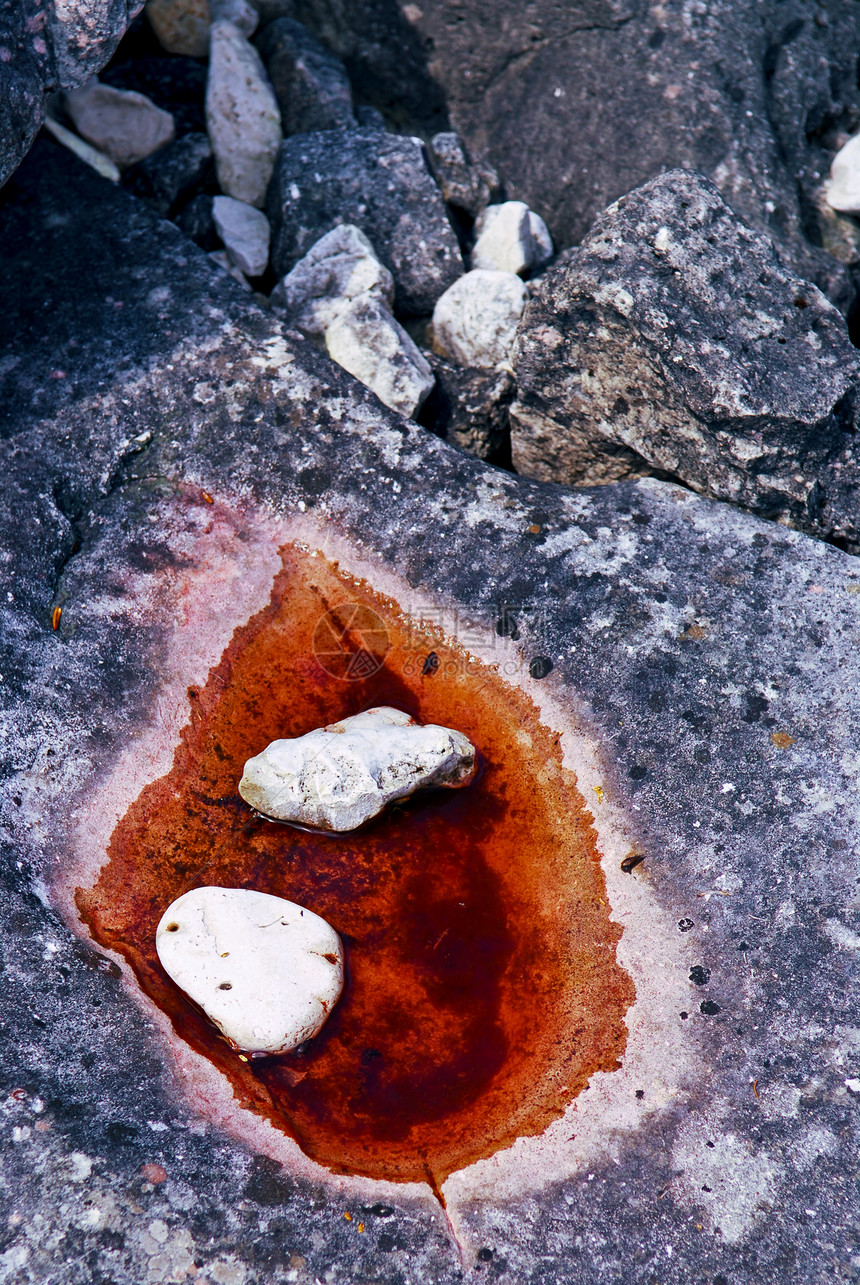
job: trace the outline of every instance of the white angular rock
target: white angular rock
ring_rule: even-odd
[[[373,296],[361,295],[341,309],[324,334],[326,347],[331,358],[373,391],[385,405],[405,416],[412,417],[432,390],[435,380],[428,362],[407,333],[383,304]]]
[[[533,211],[529,209],[529,227],[533,243],[533,260],[531,266],[532,270],[544,267],[552,258],[554,254],[554,246],[551,235],[547,226],[543,219]]]
[[[461,732],[436,725],[419,725],[408,714],[390,707],[377,707],[297,738],[272,742],[262,753],[248,760],[238,791],[255,810],[271,818],[323,830],[341,832],[352,830],[378,814],[390,803],[428,787],[459,787],[467,784],[474,774],[476,750]]]
[[[226,21],[219,21],[212,24],[206,99],[207,127],[215,158],[218,181],[224,193],[258,208],[262,206],[282,136],[279,106],[258,53],[236,26]]]
[[[474,269],[457,280],[437,301],[433,315],[433,346],[437,352],[463,367],[490,368],[509,360],[518,324],[528,298],[527,287],[515,273],[483,269]]]
[[[146,15],[159,42],[166,51],[175,54],[201,58],[207,56],[209,45],[210,12],[208,0],[147,0]]]
[[[94,78],[81,88],[65,94],[65,106],[79,134],[121,168],[127,168],[148,157],[173,139],[175,131],[173,117],[139,92],[116,89]]]
[[[230,197],[216,196],[213,200],[213,220],[218,233],[232,262],[245,274],[252,277],[260,276],[265,270],[268,262],[270,238],[270,225],[264,213],[248,204]]]
[[[340,996],[343,985],[343,949],[335,929],[314,913],[280,897],[245,889],[201,887],[182,895],[169,906],[156,929],[156,949],[160,962],[170,977],[205,1013],[235,1048],[259,1055],[286,1053],[319,1033]]]
[[[248,0],[210,0],[211,19],[213,22],[222,20],[230,22],[245,36],[249,38],[254,34],[259,24],[259,13]]]
[[[536,255],[536,248],[531,228],[529,207],[521,201],[509,201],[501,204],[487,206],[478,218],[475,225],[476,240],[471,255],[471,267],[521,274],[533,266]]]
[[[342,224],[321,237],[272,292],[271,301],[275,309],[285,314],[288,321],[307,335],[322,337],[341,311],[353,300],[370,296],[389,308],[394,302],[394,283],[391,273],[379,260],[368,237],[356,225]]]
[[[841,213],[856,215],[860,214],[860,135],[855,135],[836,154],[831,164],[830,179],[825,188],[826,199],[831,208]]]

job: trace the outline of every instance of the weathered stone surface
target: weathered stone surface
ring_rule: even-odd
[[[825,188],[827,202],[834,211],[849,214],[860,214],[860,135],[856,135],[844,144],[833,158],[830,169],[830,179]]]
[[[214,153],[219,183],[225,194],[259,208],[263,205],[282,134],[277,102],[258,52],[232,23],[220,21],[212,24],[206,108],[208,130]]]
[[[350,224],[343,224],[333,229],[318,241],[274,290],[271,297],[272,308],[290,324],[311,337],[322,337],[342,309],[354,299],[371,296],[390,309],[394,299],[394,283],[390,272],[378,259],[371,243],[360,229]]]
[[[150,24],[163,48],[169,53],[202,58],[207,57],[209,46],[209,28],[211,19],[209,0],[148,0],[145,11]]]
[[[308,909],[282,898],[246,889],[199,887],[174,900],[166,909],[156,931],[157,954],[168,975],[205,1013],[233,1046],[252,1055],[278,1055],[291,1051],[320,1033],[343,989],[343,949],[336,931],[323,919]]]
[[[94,80],[82,87],[65,95],[65,107],[79,133],[89,142],[107,155],[121,168],[128,168],[156,152],[172,141],[175,131],[173,119],[144,96],[132,91],[122,91]]]
[[[429,135],[437,129],[456,128],[474,154],[483,155],[503,174],[508,195],[542,211],[559,248],[579,242],[598,213],[625,192],[674,166],[699,170],[711,178],[738,213],[788,248],[795,271],[813,280],[841,306],[850,307],[854,294],[847,272],[824,256],[810,197],[828,170],[835,131],[855,132],[860,124],[856,67],[860,20],[854,0],[834,0],[816,9],[803,0],[740,0],[736,3],[648,5],[626,0],[529,1],[509,0],[430,0],[395,12],[387,0],[329,0],[325,5],[296,0],[297,13],[343,58],[363,97],[381,107],[394,98],[406,106],[406,120]],[[442,109],[448,112],[451,124],[433,125]]]
[[[498,176],[487,166],[473,162],[460,136],[453,131],[437,133],[431,140],[429,148],[434,174],[447,203],[462,210],[473,218],[477,217],[488,204],[492,195],[499,187]]]
[[[135,54],[120,61],[114,60],[100,75],[100,80],[117,88],[136,91],[143,94],[173,117],[177,138],[189,133],[206,133],[205,100],[207,66],[205,62],[191,57],[143,56]]]
[[[266,26],[260,34],[257,43],[280,106],[284,134],[331,129],[354,124],[351,87],[343,64],[301,24],[288,18],[281,18]]]
[[[287,138],[281,146],[266,205],[273,231],[272,265],[279,275],[286,274],[323,234],[341,222],[355,224],[367,235],[378,255],[394,275],[397,311],[417,315],[430,313],[438,297],[464,271],[459,248],[440,193],[428,171],[420,141],[366,129],[324,131]]]
[[[183,233],[206,251],[212,251],[217,248],[219,241],[213,218],[213,197],[206,193],[195,197],[175,215],[174,220]]]
[[[529,295],[522,281],[512,272],[476,268],[459,278],[437,302],[433,316],[433,342],[435,350],[463,366],[487,368],[510,360],[518,325]]]
[[[517,390],[511,369],[465,369],[434,353],[428,353],[427,358],[437,382],[419,416],[419,421],[448,442],[478,457],[500,463],[509,463],[509,408]]]
[[[290,336],[141,203],[42,144],[0,196],[4,252],[2,348],[0,711],[4,722],[0,894],[4,975],[5,1180],[15,1200],[3,1253],[21,1280],[139,1284],[163,1273],[266,1285],[278,1278],[450,1281],[460,1272],[506,1285],[643,1281],[826,1285],[855,1255],[856,1121],[856,894],[858,561],[836,548],[653,479],[573,492],[493,470],[391,414],[308,344]],[[621,1068],[595,1076],[565,1120],[443,1185],[455,1246],[430,1188],[364,1182],[303,1164],[296,1148],[284,1167],[268,1153],[273,1132],[256,1117],[237,1141],[242,1108],[200,1076],[206,1069],[120,978],[122,961],[94,948],[69,898],[57,914],[57,881],[82,830],[101,854],[111,831],[89,804],[108,782],[127,783],[128,749],[157,734],[163,757],[145,770],[157,777],[194,724],[192,698],[259,600],[232,596],[263,569],[259,601],[265,606],[281,540],[304,539],[370,580],[417,619],[426,613],[501,670],[557,731],[594,816],[613,919],[624,928],[618,953],[637,985]],[[205,581],[208,612],[187,614]],[[645,859],[628,875],[619,866],[631,850]],[[509,1170],[523,1152],[528,1172]]]
[[[222,20],[230,22],[245,36],[249,39],[255,32],[259,24],[259,14],[249,0],[210,0],[211,17],[213,22]]]
[[[270,230],[267,218],[262,212],[247,204],[226,196],[216,196],[213,201],[213,222],[232,262],[245,274],[252,277],[261,275],[267,267],[270,238]]]
[[[475,226],[476,239],[471,255],[471,264],[474,269],[485,269],[518,274],[527,272],[535,262],[536,250],[531,230],[530,209],[521,201],[509,201],[498,205],[489,206],[480,215]]]
[[[839,470],[852,467],[858,362],[840,314],[813,286],[785,270],[770,240],[739,221],[706,178],[684,171],[672,171],[622,198],[597,221],[588,238],[549,273],[523,316],[514,357],[523,417],[513,420],[512,441],[516,467],[549,480],[583,482],[584,441],[599,459],[603,441],[622,446],[701,491],[769,515],[854,538],[857,516],[823,509],[828,496],[835,503]],[[540,430],[548,419],[559,427]]]
[[[183,136],[127,171],[124,177],[124,185],[136,195],[145,200],[162,216],[167,217],[179,206],[188,202],[213,173],[212,149],[206,134],[189,133]]]
[[[325,332],[325,346],[331,358],[374,392],[387,407],[409,418],[420,408],[433,387],[433,375],[427,360],[408,334],[379,299],[372,295],[363,293],[339,309]]]
[[[435,725],[420,725],[408,714],[392,707],[376,707],[291,740],[277,740],[247,762],[238,791],[250,806],[269,818],[328,831],[351,831],[378,815],[391,803],[427,788],[460,788],[473,778],[476,766],[476,749],[461,732]]]

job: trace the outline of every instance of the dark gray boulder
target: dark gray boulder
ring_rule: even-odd
[[[600,217],[583,243],[549,271],[520,323],[514,359],[521,406],[512,433],[514,463],[520,472],[548,480],[582,483],[642,472],[642,462],[679,478],[698,491],[819,531],[834,464],[854,448],[860,367],[841,315],[815,287],[786,270],[770,239],[738,219],[709,180],[688,171],[672,171],[621,198]],[[856,515],[826,517],[831,533],[856,538]]]
[[[429,315],[437,299],[464,272],[459,247],[440,193],[427,168],[421,140],[364,128],[346,131],[334,129],[286,138],[280,149],[265,205],[272,225],[271,265],[278,276],[284,276],[321,236],[340,223],[352,223],[366,233],[378,255],[395,276],[395,309],[407,315]]]
[[[500,186],[498,176],[488,165],[474,162],[460,137],[454,131],[439,132],[430,140],[429,149],[434,174],[447,203],[475,219],[487,205],[493,197],[498,196]]]
[[[131,19],[142,6],[139,0],[83,0],[73,5],[44,5],[38,0],[23,0],[4,5],[0,18],[0,187],[4,183],[26,153],[44,119],[46,95],[55,90],[72,90],[82,85],[108,62]]]
[[[211,146],[207,135],[202,133],[189,133],[177,139],[130,169],[123,176],[123,184],[136,195],[145,200],[162,216],[167,217],[178,207],[187,203],[210,178],[214,180],[214,169]]]
[[[822,236],[814,197],[833,155],[837,131],[854,132],[859,125],[857,76],[860,18],[854,0],[831,0],[825,5],[799,0],[737,0],[733,3],[648,5],[637,0],[469,0],[431,0],[405,9],[382,0],[304,0],[304,20],[315,26],[380,100],[391,96],[408,73],[424,93],[407,98],[417,125],[431,134],[430,105],[444,101],[451,123],[470,148],[500,169],[510,198],[523,200],[545,217],[556,245],[565,248],[582,239],[595,216],[618,196],[669,168],[684,167],[705,172],[742,216],[790,248],[798,273],[810,278],[841,306],[849,307],[854,295],[847,272],[821,253]]]
[[[132,1284],[182,1274],[230,1283],[496,1280],[501,1285],[731,1281],[733,1285],[821,1285],[854,1272],[858,1170],[857,959],[857,708],[860,563],[838,549],[654,480],[573,492],[498,472],[392,415],[350,378],[275,322],[146,207],[46,144],[0,198],[4,439],[0,445],[0,717],[3,723],[0,878],[3,967],[4,1194],[9,1202],[2,1261],[19,1280]],[[402,610],[430,620],[488,658],[562,736],[602,837],[600,864],[636,993],[622,1066],[594,1077],[570,1118],[494,1157],[470,1188],[446,1183],[444,1214],[427,1187],[384,1188],[274,1160],[258,1116],[242,1142],[211,1114],[211,1096],[177,1066],[185,1040],[145,1008],[130,970],[95,945],[72,909],[59,914],[55,891],[75,843],[102,824],[89,802],[109,781],[122,787],[155,732],[171,751],[196,731],[198,686],[245,617],[232,603],[244,580],[276,573],[280,540],[301,537],[386,587]],[[504,1168],[536,1145],[538,1158],[509,1183]],[[209,614],[187,614],[202,584]],[[177,680],[188,681],[175,707],[166,693]],[[558,889],[547,887],[544,900],[551,920]],[[457,680],[438,670],[424,686]]]
[[[463,368],[432,352],[427,352],[426,356],[436,377],[436,385],[418,417],[418,421],[451,444],[479,457],[501,463],[509,461],[509,410],[517,389],[511,370]]]
[[[285,135],[303,132],[334,129],[354,123],[351,87],[343,64],[301,24],[288,18],[279,18],[262,29],[255,41],[262,57],[278,100]]]

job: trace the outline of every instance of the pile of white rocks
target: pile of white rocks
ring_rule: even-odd
[[[51,131],[107,177],[120,180],[204,247],[211,258],[372,391],[385,405],[470,449],[491,454],[512,397],[510,354],[529,286],[553,256],[553,243],[544,221],[521,201],[502,201],[498,175],[480,159],[473,160],[456,132],[438,133],[429,143],[388,132],[378,112],[355,106],[344,65],[293,17],[289,0],[267,0],[261,25],[261,7],[246,0],[147,0],[146,20],[167,54],[206,61],[205,133],[178,133],[174,117],[143,94],[95,80],[64,97],[64,118],[49,121]]]
[[[255,1058],[293,1051],[320,1032],[343,991],[344,949],[336,930],[312,911],[282,898],[254,890],[206,886],[185,893],[167,907],[156,930],[156,951],[167,974],[202,1010],[234,1049]],[[392,802],[431,787],[460,788],[474,779],[476,749],[461,732],[435,725],[420,725],[405,712],[389,707],[377,707],[296,738],[275,741],[247,762],[238,791],[260,816],[332,834],[353,830],[380,814]]]

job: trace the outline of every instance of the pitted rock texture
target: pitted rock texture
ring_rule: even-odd
[[[509,463],[509,411],[516,392],[515,380],[509,367],[503,366],[492,369],[464,368],[434,353],[428,353],[427,358],[435,377],[435,385],[419,416],[419,421],[452,445],[493,462]]]
[[[301,24],[288,18],[280,18],[264,27],[256,41],[281,109],[282,122],[285,135],[354,125],[351,87],[343,65]]]
[[[275,741],[247,762],[238,790],[248,804],[269,818],[329,831],[353,830],[377,815],[393,801],[411,796],[415,791],[434,787],[457,788],[466,785],[475,773],[476,750],[461,732],[433,725],[420,725],[409,715],[392,707],[376,707],[291,740]]]
[[[73,5],[63,4],[44,6],[37,0],[7,5],[0,17],[0,187],[7,180],[29,148],[44,119],[46,95],[55,90],[73,90],[83,85],[109,61],[129,22],[143,5],[137,0],[83,0]]]
[[[321,236],[341,223],[352,223],[362,230],[394,277],[398,311],[416,315],[430,314],[437,299],[464,271],[459,248],[440,193],[427,168],[421,141],[366,128],[351,130],[329,130],[290,137],[281,145],[267,199],[267,209],[273,230],[272,265],[279,276],[287,273]]]
[[[267,1285],[273,1280],[456,1280],[545,1283],[732,1281],[733,1285],[823,1285],[854,1270],[858,1170],[856,1077],[857,839],[858,561],[836,548],[653,479],[573,492],[493,470],[398,419],[306,343],[289,336],[168,224],[46,142],[0,198],[7,269],[2,283],[3,401],[0,634],[0,709],[4,723],[0,893],[4,974],[4,1189],[13,1208],[3,1252],[21,1281],[75,1285],[98,1277],[132,1285],[161,1273]],[[234,512],[311,513],[414,588],[416,610],[432,596],[448,632],[479,622],[504,663],[544,661],[540,689],[569,706],[597,748],[604,808],[618,803],[643,862],[630,874],[671,918],[688,994],[674,1021],[695,1068],[674,1097],[645,1077],[630,1099],[644,1112],[634,1132],[607,1130],[604,1150],[583,1170],[517,1196],[488,1186],[459,1216],[462,1259],[447,1236],[437,1203],[403,1194],[348,1207],[320,1184],[290,1175],[196,1114],[159,1034],[120,983],[118,966],[71,932],[45,901],[57,834],[90,784],[104,781],[122,749],[163,717],[159,699],[169,639],[181,625],[171,604],[214,512],[202,490]]]
[[[672,171],[622,198],[597,220],[587,239],[547,275],[520,323],[514,360],[523,415],[513,428],[513,453],[518,472],[567,483],[590,481],[587,465],[583,473],[583,442],[587,442],[602,471],[605,442],[614,463],[619,445],[702,492],[799,525],[856,538],[856,518],[850,510],[821,514],[827,497],[834,501],[842,470],[853,474],[859,364],[841,316],[816,288],[785,270],[770,240],[736,218],[709,180],[686,171]]]
[[[545,216],[556,245],[563,249],[579,242],[598,213],[625,192],[676,166],[703,171],[739,213],[783,245],[796,272],[813,280],[845,310],[853,303],[854,286],[845,270],[820,251],[821,235],[812,198],[831,162],[837,132],[855,133],[858,123],[857,51],[860,46],[860,18],[853,0],[833,0],[824,7],[797,0],[744,0],[730,4],[677,3],[651,6],[632,0],[529,0],[473,0],[466,7],[454,0],[431,0],[393,15],[387,0],[319,5],[310,0],[295,0],[303,18],[346,60],[354,82],[363,84],[368,101],[383,105],[396,96],[426,133],[432,132],[442,104],[469,148],[501,170],[509,197],[522,200]]]

